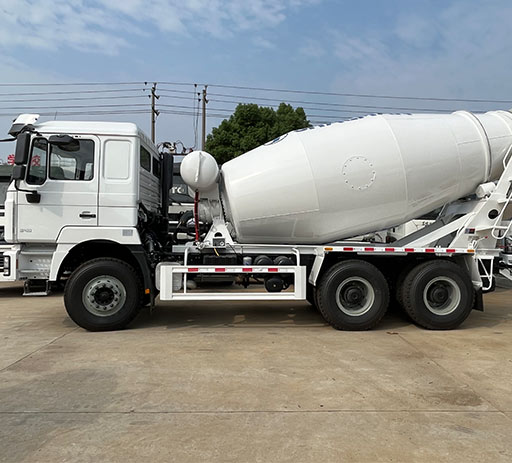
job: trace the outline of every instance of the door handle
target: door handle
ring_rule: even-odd
[[[83,211],[83,212],[79,214],[79,217],[84,219],[95,218],[96,218],[96,214],[91,213],[88,211]]]

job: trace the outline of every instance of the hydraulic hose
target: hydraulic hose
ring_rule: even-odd
[[[200,237],[199,232],[199,218],[198,213],[199,195],[199,191],[196,190],[194,200],[194,215],[195,235],[195,241],[198,242]]]

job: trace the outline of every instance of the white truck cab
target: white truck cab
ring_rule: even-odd
[[[0,280],[26,280],[26,294],[31,293],[31,287],[37,287],[37,293],[49,290],[48,282],[58,280],[66,270],[66,261],[75,254],[104,255],[103,249],[111,245],[126,246],[135,252],[141,248],[141,237],[137,228],[141,214],[156,215],[161,207],[161,188],[162,160],[154,145],[136,125],[131,123],[54,121],[37,124],[37,116],[23,115],[15,123],[10,134],[18,136],[15,160],[16,180],[11,182],[7,190],[3,219],[4,235],[3,251],[11,264],[9,269],[4,262],[4,270]],[[16,125],[22,130],[17,134]],[[36,284],[44,282],[43,288]]]

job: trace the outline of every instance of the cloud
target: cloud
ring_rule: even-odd
[[[512,99],[512,82],[509,75],[509,64],[512,59],[512,50],[508,44],[508,30],[512,14],[512,3],[504,0],[496,0],[492,2],[464,1],[446,2],[446,6],[425,12],[402,13],[384,27],[361,28],[356,35],[335,30],[323,34],[322,46],[328,51],[328,58],[335,69],[335,77],[331,87],[335,91],[346,91],[349,87],[353,93],[370,93],[421,96],[446,96]],[[451,108],[459,103],[448,103]]]
[[[348,63],[357,63],[362,64],[370,62],[379,62],[390,59],[389,58],[387,46],[377,39],[369,39],[362,37],[347,37],[338,33],[334,33],[335,41],[334,50],[334,55],[343,62]]]
[[[108,54],[116,53],[120,47],[126,46],[126,42],[119,34],[127,25],[120,17],[112,17],[104,10],[97,6],[86,6],[85,2],[78,0],[67,1],[63,0],[18,0],[14,2],[7,0],[0,0],[0,47],[7,51],[17,47],[24,47],[48,50],[55,50],[66,46],[84,51],[102,51]]]
[[[325,47],[317,40],[311,39],[307,39],[301,47],[299,48],[299,52],[303,55],[310,58],[318,58],[324,56],[326,53]]]
[[[257,47],[269,50],[274,48],[276,47],[274,43],[269,40],[264,38],[265,37],[258,36],[253,38],[252,43]]]
[[[155,30],[166,34],[195,35],[204,35],[219,38],[227,38],[240,31],[256,31],[277,26],[285,20],[289,11],[320,2],[320,0],[283,0],[279,2],[272,0],[155,0],[149,2],[142,0],[93,0],[0,0],[0,48],[9,49],[15,46],[24,46],[39,49],[54,50],[69,47],[83,51],[90,51],[114,54],[128,45],[131,36],[151,35]]]

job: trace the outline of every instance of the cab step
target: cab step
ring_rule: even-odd
[[[49,280],[34,279],[30,279],[25,281],[24,285],[24,289],[23,296],[48,296],[51,292],[51,284]]]

